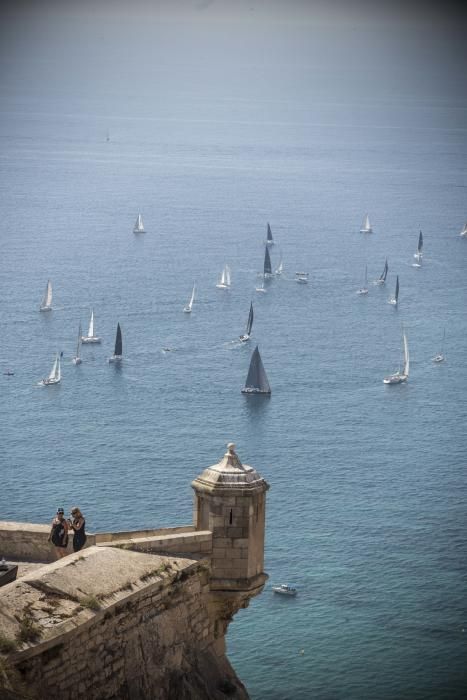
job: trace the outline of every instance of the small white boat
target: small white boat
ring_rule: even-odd
[[[193,304],[195,297],[195,282],[193,285],[191,296],[189,301],[187,305],[183,308],[184,313],[191,313]]]
[[[246,342],[250,339],[254,316],[252,302],[250,304],[250,309],[246,327],[245,332],[246,333],[242,334],[239,338],[241,342]]]
[[[46,287],[39,310],[42,312],[52,311],[52,286],[50,280],[48,280]]]
[[[443,337],[441,346],[441,350],[431,359],[435,363],[440,363],[444,361],[445,361],[446,357],[445,350],[444,351],[445,339],[445,329],[443,332]]]
[[[82,360],[80,356],[80,349],[81,343],[82,331],[81,322],[79,325],[77,344],[76,355],[72,360],[73,364],[78,365],[82,363]]]
[[[467,237],[467,222],[466,222],[461,230],[459,235],[462,237]]]
[[[261,284],[261,285],[256,287],[255,290],[258,293],[266,293],[267,291],[264,285],[264,279]]]
[[[407,338],[405,331],[403,331],[403,342],[404,362],[402,372],[399,368],[395,373],[384,378],[383,381],[386,384],[399,384],[407,381],[409,377],[409,352]]]
[[[368,233],[368,234],[373,232],[370,222],[368,213],[367,213],[364,218],[362,226],[361,230],[360,228],[360,233]]]
[[[399,290],[399,276],[397,276],[396,280],[396,284],[394,296],[389,299],[388,303],[394,306],[397,306],[398,302]]]
[[[295,281],[300,284],[308,284],[308,273],[306,272],[295,272]]]
[[[267,225],[267,232],[266,245],[270,246],[274,245],[274,243],[272,233],[269,222]]]
[[[95,343],[93,344],[101,343],[101,338],[94,335],[94,313],[91,309],[91,314],[89,326],[87,335],[81,337],[81,342],[84,344],[88,344]]]
[[[216,287],[222,289],[226,289],[230,288],[231,284],[231,276],[230,267],[226,264],[223,269],[220,277]]]
[[[358,295],[367,295],[369,290],[368,289],[367,265],[365,268],[365,273],[364,284],[357,292]]]
[[[281,595],[292,596],[296,596],[298,591],[295,587],[285,584],[280,584],[282,585],[272,587],[273,592]]]
[[[140,233],[145,233],[145,230],[143,222],[142,216],[139,212],[133,229],[133,233],[137,234]]]
[[[56,385],[56,384],[60,383],[61,379],[60,355],[57,353],[50,373],[48,377],[42,380],[41,380],[40,384],[44,386]]]
[[[117,323],[116,339],[115,341],[114,352],[112,356],[108,360],[109,363],[118,363],[123,360],[122,347],[122,336],[121,329],[119,323]]]
[[[380,276],[377,280],[374,280],[374,284],[377,285],[384,285],[386,280],[388,269],[388,262],[386,258],[382,274]]]

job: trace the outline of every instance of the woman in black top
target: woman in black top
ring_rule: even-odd
[[[73,519],[68,521],[70,526],[74,531],[73,540],[73,548],[74,552],[80,551],[84,545],[86,541],[85,526],[85,519],[83,515],[78,507],[74,507],[71,512]]]
[[[58,508],[56,516],[52,521],[50,534],[48,539],[52,542],[55,548],[58,558],[62,558],[67,555],[68,535],[68,525],[64,515],[64,508]]]

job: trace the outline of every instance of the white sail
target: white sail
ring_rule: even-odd
[[[410,362],[408,345],[407,338],[405,332],[403,334],[404,356],[404,365],[403,374],[407,379],[409,376],[409,368]]]
[[[57,365],[55,375],[55,379],[56,383],[59,383],[61,380],[61,369],[60,356],[57,356]]]
[[[94,337],[94,314],[92,309],[91,314],[90,321],[88,331],[88,337]]]
[[[194,282],[190,299],[188,303],[184,308],[184,312],[189,314],[192,310],[193,303],[195,298],[195,284]]]
[[[52,298],[52,286],[50,280],[48,280],[44,294],[41,302],[40,309],[42,311],[47,311],[51,310]]]
[[[142,216],[139,212],[134,226],[133,232],[137,233],[144,233],[145,231]]]
[[[225,267],[225,282],[226,286],[231,286],[231,273],[230,268],[227,264]]]
[[[462,237],[467,237],[467,222],[466,222],[463,227],[459,235]]]
[[[372,228],[370,223],[369,214],[367,213],[364,218],[363,222],[362,227],[359,232],[366,233],[372,233]]]
[[[80,322],[79,326],[77,343],[76,356],[77,360],[79,358],[80,354],[81,337],[82,333],[81,323]]]
[[[57,373],[57,369],[59,361],[58,354],[56,357],[50,373],[48,377],[48,381],[57,379],[56,378]]]
[[[275,274],[278,275],[282,274],[283,270],[283,266],[282,255],[281,253],[278,266],[275,271]]]

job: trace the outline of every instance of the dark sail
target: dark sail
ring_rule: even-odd
[[[383,281],[387,280],[386,279],[387,274],[388,270],[388,263],[386,258],[384,269],[382,274],[380,278]]]
[[[117,356],[122,356],[122,338],[121,329],[119,324],[118,322],[117,327],[115,346],[114,355]]]
[[[273,238],[271,229],[269,223],[267,225],[267,241],[268,243],[272,243],[273,242]]]
[[[252,393],[271,394],[271,389],[266,374],[260,355],[258,348],[258,346],[256,346],[251,359],[247,378],[244,389],[242,389],[242,393]]]
[[[398,301],[399,291],[399,277],[397,276],[396,282],[395,295],[394,299],[395,297],[396,302]]]
[[[423,248],[423,235],[421,231],[420,231],[419,235],[418,248],[418,253],[421,253]]]
[[[246,331],[246,335],[250,335],[253,323],[253,318],[254,318],[252,302],[251,301],[249,315],[247,323]]]
[[[272,273],[271,261],[268,248],[266,246],[265,250],[264,267],[264,275],[271,275]]]

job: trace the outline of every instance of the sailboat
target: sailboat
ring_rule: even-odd
[[[444,349],[445,341],[445,330],[444,328],[442,341],[441,348],[440,352],[435,355],[432,359],[433,362],[438,363],[445,361],[446,357]]]
[[[254,317],[252,301],[250,304],[250,309],[246,327],[246,329],[244,334],[240,336],[240,340],[241,342],[245,342],[249,340],[250,339],[253,322]]]
[[[386,384],[397,384],[408,381],[409,375],[409,352],[407,338],[405,331],[403,331],[403,343],[404,361],[404,365],[401,373],[400,369],[393,374],[386,377],[382,380]]]
[[[466,222],[461,230],[459,235],[462,237],[467,237],[467,222]]]
[[[255,291],[258,293],[266,293],[267,290],[266,289],[264,285],[264,279],[263,279],[260,286],[256,286]]]
[[[76,355],[72,360],[73,364],[78,365],[82,363],[82,360],[80,356],[80,347],[81,343],[82,331],[81,323],[80,322],[79,326],[77,342]]]
[[[271,228],[269,222],[267,225],[267,232],[266,245],[270,246],[275,244],[274,243]]]
[[[94,335],[94,313],[91,309],[91,314],[88,331],[87,335],[81,337],[82,344],[101,343],[101,338]]]
[[[360,288],[357,292],[357,294],[362,295],[367,295],[369,290],[368,289],[367,266],[365,266],[365,275],[364,286]]]
[[[216,287],[222,289],[226,289],[230,288],[231,284],[231,276],[230,269],[228,265],[225,265],[222,271],[221,276],[218,283],[217,282]]]
[[[60,355],[57,353],[50,373],[48,378],[44,379],[40,382],[42,385],[47,386],[54,385],[60,383],[61,379]]]
[[[371,227],[368,213],[367,213],[364,218],[363,222],[362,227],[360,230],[360,233],[371,233],[373,232],[372,227]]]
[[[308,273],[306,272],[297,271],[296,273],[295,271],[295,280],[297,283],[304,284],[308,284]]]
[[[50,280],[48,280],[46,287],[39,310],[42,312],[51,311],[52,309],[52,286]]]
[[[140,213],[139,213],[136,220],[133,230],[133,233],[137,234],[138,233],[145,233],[145,230],[142,217]]]
[[[384,285],[386,280],[388,269],[388,262],[386,258],[384,268],[382,273],[378,279],[374,281],[374,284],[379,285]]]
[[[241,392],[245,394],[271,394],[271,390],[258,348],[257,345],[251,358],[249,369],[245,385]]]
[[[419,234],[418,244],[416,253],[414,253],[414,258],[416,258],[420,262],[423,254],[423,235],[421,230]]]
[[[114,351],[113,355],[109,358],[108,363],[117,363],[123,361],[122,346],[122,335],[120,325],[121,324],[117,323],[117,327],[115,343]]]
[[[195,284],[194,282],[190,299],[188,303],[184,308],[183,311],[186,313],[191,313],[194,300],[195,296]]]
[[[396,283],[395,292],[393,297],[388,300],[388,303],[392,305],[397,306],[398,302],[399,290],[399,277],[397,274]]]
[[[282,254],[282,250],[280,253],[280,257],[278,266],[275,271],[275,275],[281,275],[283,271],[283,265]]]
[[[266,245],[265,249],[264,264],[263,271],[264,269],[264,278],[269,278],[273,276],[272,273],[272,269],[270,256],[268,247]]]

